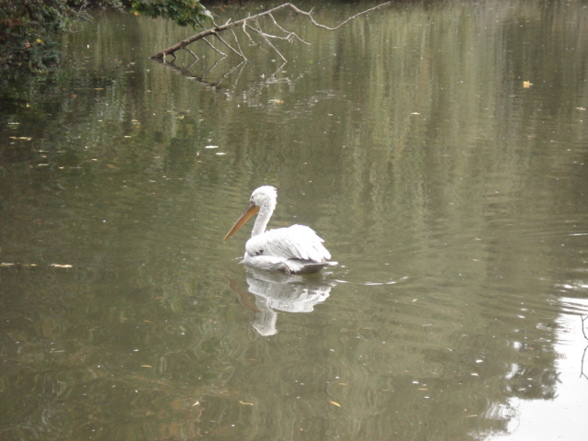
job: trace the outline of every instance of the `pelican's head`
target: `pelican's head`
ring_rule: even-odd
[[[225,241],[241,228],[246,221],[261,210],[270,217],[275,208],[277,199],[277,190],[274,186],[262,186],[253,191],[250,198],[249,204],[244,212],[225,236],[223,241]]]
[[[262,186],[254,190],[250,198],[250,203],[252,203],[256,206],[261,208],[267,206],[275,208],[276,203],[277,199],[277,190],[274,186],[265,185],[267,186]]]

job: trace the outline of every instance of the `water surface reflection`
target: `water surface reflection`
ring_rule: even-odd
[[[254,296],[254,305],[249,302],[237,288],[235,282],[230,283],[234,290],[240,295],[242,304],[254,312],[253,327],[260,335],[265,336],[275,335],[278,331],[277,326],[278,311],[290,313],[311,313],[316,305],[324,302],[329,297],[332,286],[316,277],[289,275],[264,271],[248,267],[246,277],[249,292]]]
[[[285,18],[312,46],[283,45],[289,63],[270,80],[278,65],[263,52],[234,71],[214,63],[214,54],[202,53],[203,64],[174,66],[204,81],[193,81],[146,58],[155,50],[183,37],[181,30],[140,17],[105,14],[63,41],[72,61],[55,74],[13,86],[10,104],[0,109],[0,438],[8,440],[57,439],[300,440],[476,440],[541,438],[541,434],[578,441],[585,438],[588,388],[580,316],[587,316],[588,148],[586,124],[588,33],[583,2],[457,1],[398,4],[334,33],[323,33],[290,17]],[[243,254],[243,241],[221,242],[251,189],[263,184],[278,186],[281,198],[271,228],[302,222],[318,230],[338,264],[316,278],[292,279],[249,272],[234,259]],[[335,21],[362,8],[355,5],[316,8],[319,19]],[[237,7],[215,10],[223,23]]]

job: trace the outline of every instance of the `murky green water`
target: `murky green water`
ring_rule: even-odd
[[[63,40],[67,60],[57,72],[2,91],[0,118],[0,437],[4,440],[448,440],[583,440],[588,430],[588,366],[581,317],[588,313],[588,7],[582,2],[512,1],[398,4],[358,19],[336,33],[318,30],[290,14],[282,22],[312,45],[276,43],[289,62],[283,67],[278,55],[241,44],[251,60],[243,64],[235,55],[222,59],[200,44],[191,49],[201,57],[195,64],[187,53],[167,67],[147,57],[185,37],[188,31],[139,17],[105,14]],[[279,188],[279,204],[271,225],[306,224],[316,229],[339,264],[312,278],[288,278],[250,272],[238,264],[248,232],[242,231],[225,244],[222,238],[246,204],[252,190],[263,183]],[[317,19],[332,24],[362,9],[361,5],[317,8]],[[213,10],[221,22],[247,13],[231,7]]]

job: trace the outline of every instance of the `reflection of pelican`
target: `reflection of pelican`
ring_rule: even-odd
[[[288,274],[304,274],[317,272],[326,265],[331,256],[327,249],[322,244],[323,240],[310,228],[306,226],[298,225],[266,231],[266,227],[276,206],[277,196],[277,190],[271,186],[263,186],[258,188],[252,193],[248,207],[226,235],[224,241],[232,236],[249,218],[258,213],[252,232],[252,236],[246,243],[246,250],[243,263],[259,269],[284,272]]]
[[[289,276],[259,271],[253,269],[247,270],[247,282],[249,286],[249,292],[255,296],[255,318],[251,324],[257,332],[265,337],[277,334],[276,324],[277,320],[277,311],[293,313],[308,313],[313,311],[315,305],[324,302],[330,295],[331,287],[323,281],[309,279],[297,276]]]

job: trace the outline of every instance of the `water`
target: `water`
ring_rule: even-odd
[[[202,58],[197,64],[185,53],[169,67],[147,57],[187,36],[167,22],[107,13],[63,40],[66,59],[58,71],[3,91],[0,118],[0,326],[0,432],[5,440],[63,439],[352,440],[472,440],[583,439],[588,428],[588,362],[585,356],[588,308],[586,275],[588,244],[587,161],[587,8],[580,2],[495,2],[392,5],[329,34],[293,16],[283,17],[285,26],[312,44],[278,45],[288,62],[283,67],[278,55],[242,45],[251,59],[245,64],[232,55],[223,60],[201,45],[192,48]],[[245,228],[225,244],[221,239],[244,208],[252,190],[263,183],[279,187],[279,202],[271,225],[309,224],[323,237],[337,264],[312,279],[251,273],[238,264],[248,234]],[[317,19],[332,24],[362,9],[361,4],[316,9]],[[213,9],[223,23],[228,17],[245,15],[240,8]]]

